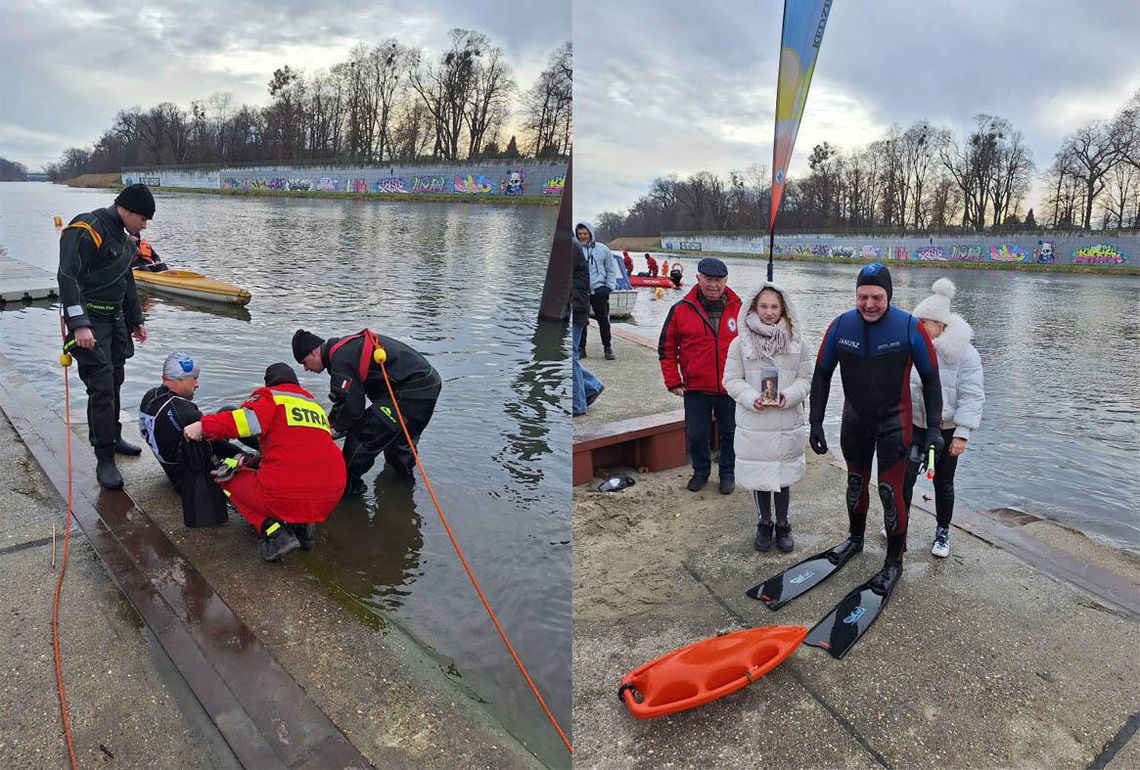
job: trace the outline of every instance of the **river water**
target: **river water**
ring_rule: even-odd
[[[571,571],[569,369],[564,325],[535,325],[557,208],[230,197],[159,192],[156,218],[144,235],[168,263],[238,284],[254,295],[243,310],[144,295],[149,338],[128,362],[122,394],[124,409],[134,412],[144,392],[160,382],[161,364],[171,349],[187,350],[202,363],[197,401],[206,409],[240,401],[260,384],[267,364],[291,360],[290,337],[299,326],[327,337],[354,333],[366,326],[410,344],[427,355],[444,380],[443,392],[418,448],[445,515],[499,620],[563,729],[570,733]],[[344,500],[320,529],[317,550],[289,561],[317,577],[335,600],[355,607],[379,627],[395,621],[439,657],[443,668],[548,764],[566,766],[566,752],[520,676],[458,563],[423,483],[410,488],[376,467],[366,479],[371,487],[364,500]],[[112,193],[35,183],[4,183],[0,185],[0,246],[11,258],[56,271],[59,241],[51,220],[111,204]],[[10,304],[0,315],[0,349],[20,370],[44,382],[44,397],[61,404],[63,389],[58,364],[58,303]],[[302,385],[327,404],[328,376],[304,373],[297,367]],[[73,414],[85,411],[83,389],[73,388]]]
[[[1099,540],[1140,553],[1140,485],[1136,471],[1140,447],[1140,277],[985,270],[940,269],[933,267],[893,269],[893,303],[907,311],[929,295],[934,279],[948,275],[959,288],[951,309],[965,317],[975,329],[975,344],[983,360],[986,398],[983,419],[959,465],[955,484],[958,502],[976,510],[1002,506],[1018,507],[1081,530]],[[817,347],[830,319],[853,306],[857,266],[799,262],[775,262],[775,279],[790,292],[802,317],[808,343]],[[642,335],[657,338],[671,303],[681,299],[682,291],[667,290],[664,300],[654,302],[652,289],[641,289],[631,324]],[[727,258],[730,286],[742,296],[766,277],[766,261]],[[825,426],[830,446],[838,453],[838,428],[843,398],[838,373],[834,377]],[[696,258],[683,258],[686,292],[695,280]]]

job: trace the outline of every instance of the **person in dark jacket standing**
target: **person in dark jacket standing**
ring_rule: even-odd
[[[590,290],[590,305],[597,320],[605,358],[609,360],[614,360],[609,314],[609,299],[611,292],[616,289],[618,276],[617,267],[613,254],[606,245],[596,241],[593,229],[587,222],[578,222],[575,227],[578,249],[584,256],[589,270]],[[579,357],[586,358],[586,328],[584,325],[579,344]]]
[[[123,480],[115,464],[114,454],[139,455],[142,449],[122,439],[119,419],[121,386],[123,382],[125,362],[134,352],[131,337],[140,342],[146,341],[146,329],[131,269],[136,247],[130,236],[138,236],[155,214],[155,199],[145,185],[135,184],[124,187],[111,207],[76,216],[61,232],[59,269],[57,274],[63,317],[68,333],[65,349],[74,357],[88,396],[87,412],[90,438],[97,459],[96,474],[100,485],[110,490],[123,487]]]
[[[331,379],[330,396],[332,407],[329,416],[333,431],[347,433],[343,453],[347,474],[344,494],[362,494],[366,488],[362,477],[373,465],[377,456],[383,451],[386,461],[400,474],[412,480],[415,460],[397,417],[396,407],[386,385],[380,362],[382,360],[412,442],[416,444],[431,418],[442,387],[440,375],[422,354],[398,340],[366,330],[353,335],[325,340],[310,332],[298,328],[292,340],[293,357],[308,371],[317,373],[328,370]]]
[[[710,442],[712,417],[715,412],[719,441],[719,491],[728,495],[735,487],[735,456],[734,451],[735,401],[725,391],[722,382],[728,348],[737,335],[737,321],[742,301],[727,285],[727,267],[720,259],[703,258],[698,265],[698,285],[671,308],[662,329],[658,352],[666,388],[684,400],[687,441],[694,471],[686,487],[695,493],[706,485],[711,469]]]
[[[605,387],[587,370],[580,363],[579,348],[588,321],[590,301],[590,271],[583,249],[577,248],[572,250],[572,294],[571,298],[572,320],[572,416],[580,416],[585,414],[589,407]]]

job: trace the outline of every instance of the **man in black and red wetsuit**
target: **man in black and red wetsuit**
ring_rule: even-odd
[[[834,370],[839,364],[845,400],[841,426],[841,448],[849,470],[846,500],[849,518],[849,539],[835,550],[861,552],[868,508],[872,459],[878,454],[878,486],[889,540],[884,569],[874,578],[876,592],[888,592],[901,573],[909,513],[903,496],[903,482],[912,430],[909,378],[912,364],[920,374],[928,426],[924,446],[934,446],[937,457],[944,441],[941,432],[942,398],[935,351],[932,342],[916,318],[890,304],[892,285],[889,270],[879,262],[863,266],[857,280],[856,307],[835,318],[827,329],[819,351],[811,387],[810,444],[817,455],[828,452],[822,425]]]

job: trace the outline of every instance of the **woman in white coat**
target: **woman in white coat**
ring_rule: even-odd
[[[765,281],[742,305],[738,325],[738,335],[728,349],[723,381],[727,393],[736,401],[735,476],[737,483],[752,491],[758,518],[754,548],[763,551],[771,549],[774,533],[778,549],[785,552],[794,548],[788,517],[790,486],[803,478],[806,470],[803,402],[809,393],[814,361],[813,349],[804,342],[800,323],[793,303],[783,287]],[[772,519],[772,494],[775,498],[775,525]],[[778,380],[772,381],[777,370]]]
[[[950,311],[950,302],[956,292],[956,286],[947,278],[939,278],[932,286],[933,294],[918,304],[912,314],[921,321],[932,341],[937,355],[943,402],[942,430],[946,448],[935,464],[934,486],[937,523],[931,553],[939,558],[949,556],[950,525],[954,506],[954,480],[958,459],[966,450],[971,433],[979,427],[984,403],[983,373],[980,355],[971,342],[973,330],[963,317]],[[910,382],[915,436],[925,436],[925,415],[920,381],[912,369]],[[909,466],[904,482],[905,505],[909,508],[918,468]]]

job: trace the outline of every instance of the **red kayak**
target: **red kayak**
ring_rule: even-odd
[[[679,286],[675,285],[671,279],[667,277],[652,277],[632,275],[628,277],[630,284],[634,287],[652,287],[679,288]]]
[[[712,701],[746,686],[768,672],[794,652],[806,635],[807,629],[800,626],[768,626],[738,631],[703,640],[671,652],[627,674],[622,680],[619,696],[635,718],[644,719],[675,713]]]

